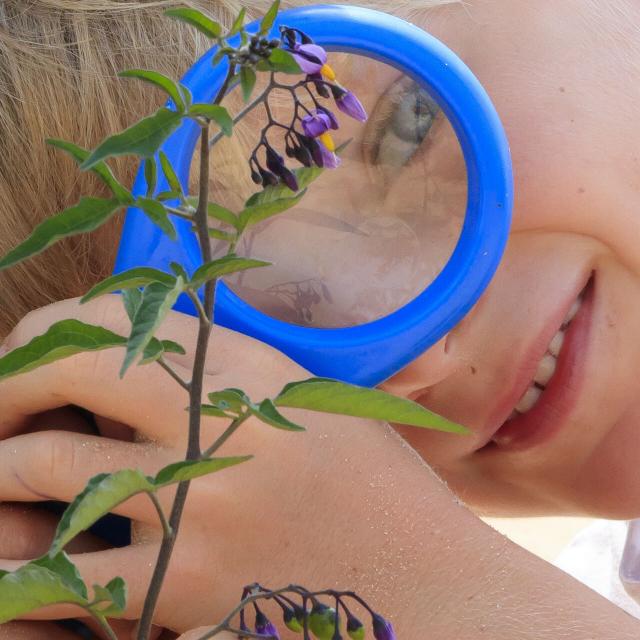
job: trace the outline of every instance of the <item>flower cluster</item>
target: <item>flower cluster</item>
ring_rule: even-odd
[[[339,122],[333,112],[319,100],[332,98],[338,110],[362,123],[367,120],[366,110],[356,96],[338,83],[335,72],[329,64],[326,50],[312,41],[307,35],[298,29],[281,27],[282,46],[295,60],[306,77],[294,85],[281,84],[272,79],[271,88],[290,91],[293,101],[293,118],[287,126],[273,118],[268,102],[268,97],[264,99],[269,121],[262,131],[259,143],[250,159],[251,175],[254,182],[263,186],[271,186],[284,183],[293,191],[297,191],[299,186],[296,174],[288,167],[284,158],[269,141],[268,136],[274,126],[284,130],[284,145],[286,157],[297,160],[304,167],[336,168],[341,164],[331,132],[339,129]],[[303,91],[312,103],[311,107],[306,106],[299,97],[298,91]]]
[[[295,584],[277,591],[268,590],[256,583],[243,589],[238,633],[239,638],[262,636],[266,639],[280,640],[280,635],[275,625],[264,613],[257,604],[258,600],[273,600],[282,608],[284,625],[293,632],[303,634],[304,640],[310,640],[311,636],[319,640],[344,640],[341,631],[345,628],[348,637],[352,640],[364,640],[366,636],[366,626],[353,614],[346,601],[353,601],[366,610],[371,616],[371,628],[374,640],[396,640],[396,635],[391,623],[370,608],[364,600],[352,592],[338,592],[331,590],[313,593]],[[246,623],[245,606],[250,604],[255,609],[255,620],[253,632]],[[319,600],[323,596],[332,598],[334,606],[329,606]],[[299,605],[293,598],[302,600]],[[341,623],[343,613],[345,624]]]

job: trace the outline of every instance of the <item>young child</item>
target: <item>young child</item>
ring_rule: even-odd
[[[625,519],[640,516],[639,448],[635,434],[640,412],[634,377],[640,369],[640,260],[635,246],[640,235],[640,131],[633,111],[640,101],[640,7],[633,1],[474,0],[463,4],[414,1],[368,4],[408,18],[445,42],[470,66],[492,97],[510,138],[516,179],[514,225],[507,252],[494,281],[471,313],[447,337],[382,386],[468,426],[474,434],[465,438],[399,427],[401,434],[475,514],[588,514]],[[273,585],[295,582],[357,589],[392,617],[400,638],[462,638],[636,638],[640,623],[485,527],[386,426],[367,420],[301,414],[309,433],[294,436],[250,424],[225,446],[228,452],[257,454],[251,464],[194,484],[156,622],[179,633],[214,622],[232,607],[242,585],[257,580]],[[39,220],[69,205],[95,185],[66,159],[43,146],[44,137],[63,137],[88,147],[151,110],[161,99],[140,86],[113,78],[120,68],[149,67],[178,77],[207,44],[161,15],[165,3],[116,0],[37,0],[29,4],[6,0],[0,10],[0,171],[0,253],[17,244]],[[75,357],[0,384],[0,501],[33,503],[46,499],[69,501],[96,472],[132,466],[151,471],[182,456],[185,430],[184,394],[162,370],[132,368],[124,381],[118,380],[119,352]],[[0,273],[0,335],[7,335],[6,348],[21,345],[59,319],[75,317],[124,332],[127,322],[116,295],[80,308],[73,298],[110,272],[120,229],[114,225],[91,237],[70,241],[15,269]],[[112,550],[91,537],[81,538],[73,551],[86,579],[101,583],[121,574],[131,586],[127,619],[136,620],[160,538],[154,511],[142,500],[131,500],[116,511],[134,521],[132,545]],[[257,398],[308,374],[273,349],[230,331],[215,329],[205,388],[241,386]],[[3,506],[0,527],[0,567],[10,569],[47,548],[52,528],[50,517],[37,510]],[[413,185],[403,177],[425,164],[437,143],[435,127],[396,172],[400,192]],[[173,313],[161,331],[193,351],[196,320]],[[52,627],[18,623],[0,629],[0,637],[56,637]],[[193,1],[228,24],[236,3]],[[36,614],[40,621],[77,615],[60,607]],[[101,435],[96,435],[73,405],[92,412]],[[135,168],[125,160],[115,163],[125,183]],[[222,426],[212,419],[204,429],[207,442]],[[366,96],[367,76],[349,88]],[[173,361],[188,376],[189,355]],[[261,1],[250,5],[257,16],[269,4]]]

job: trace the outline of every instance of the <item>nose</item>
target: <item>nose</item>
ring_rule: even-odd
[[[451,334],[447,334],[429,349],[399,372],[378,386],[391,394],[414,400],[420,396],[428,388],[436,385],[451,375],[456,367],[456,361],[450,339]]]

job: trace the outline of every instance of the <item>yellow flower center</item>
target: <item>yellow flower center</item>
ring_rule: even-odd
[[[335,152],[336,147],[333,138],[329,132],[325,132],[318,138],[330,152]]]
[[[334,71],[330,65],[328,64],[324,64],[320,71],[323,77],[330,81],[335,81],[336,79],[336,75]]]

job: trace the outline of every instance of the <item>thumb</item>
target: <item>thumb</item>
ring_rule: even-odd
[[[198,640],[210,630],[213,628],[211,627],[201,627],[190,631],[180,636],[179,636],[178,640]],[[216,640],[234,640],[238,637],[230,633],[225,631],[223,631],[213,637]]]

